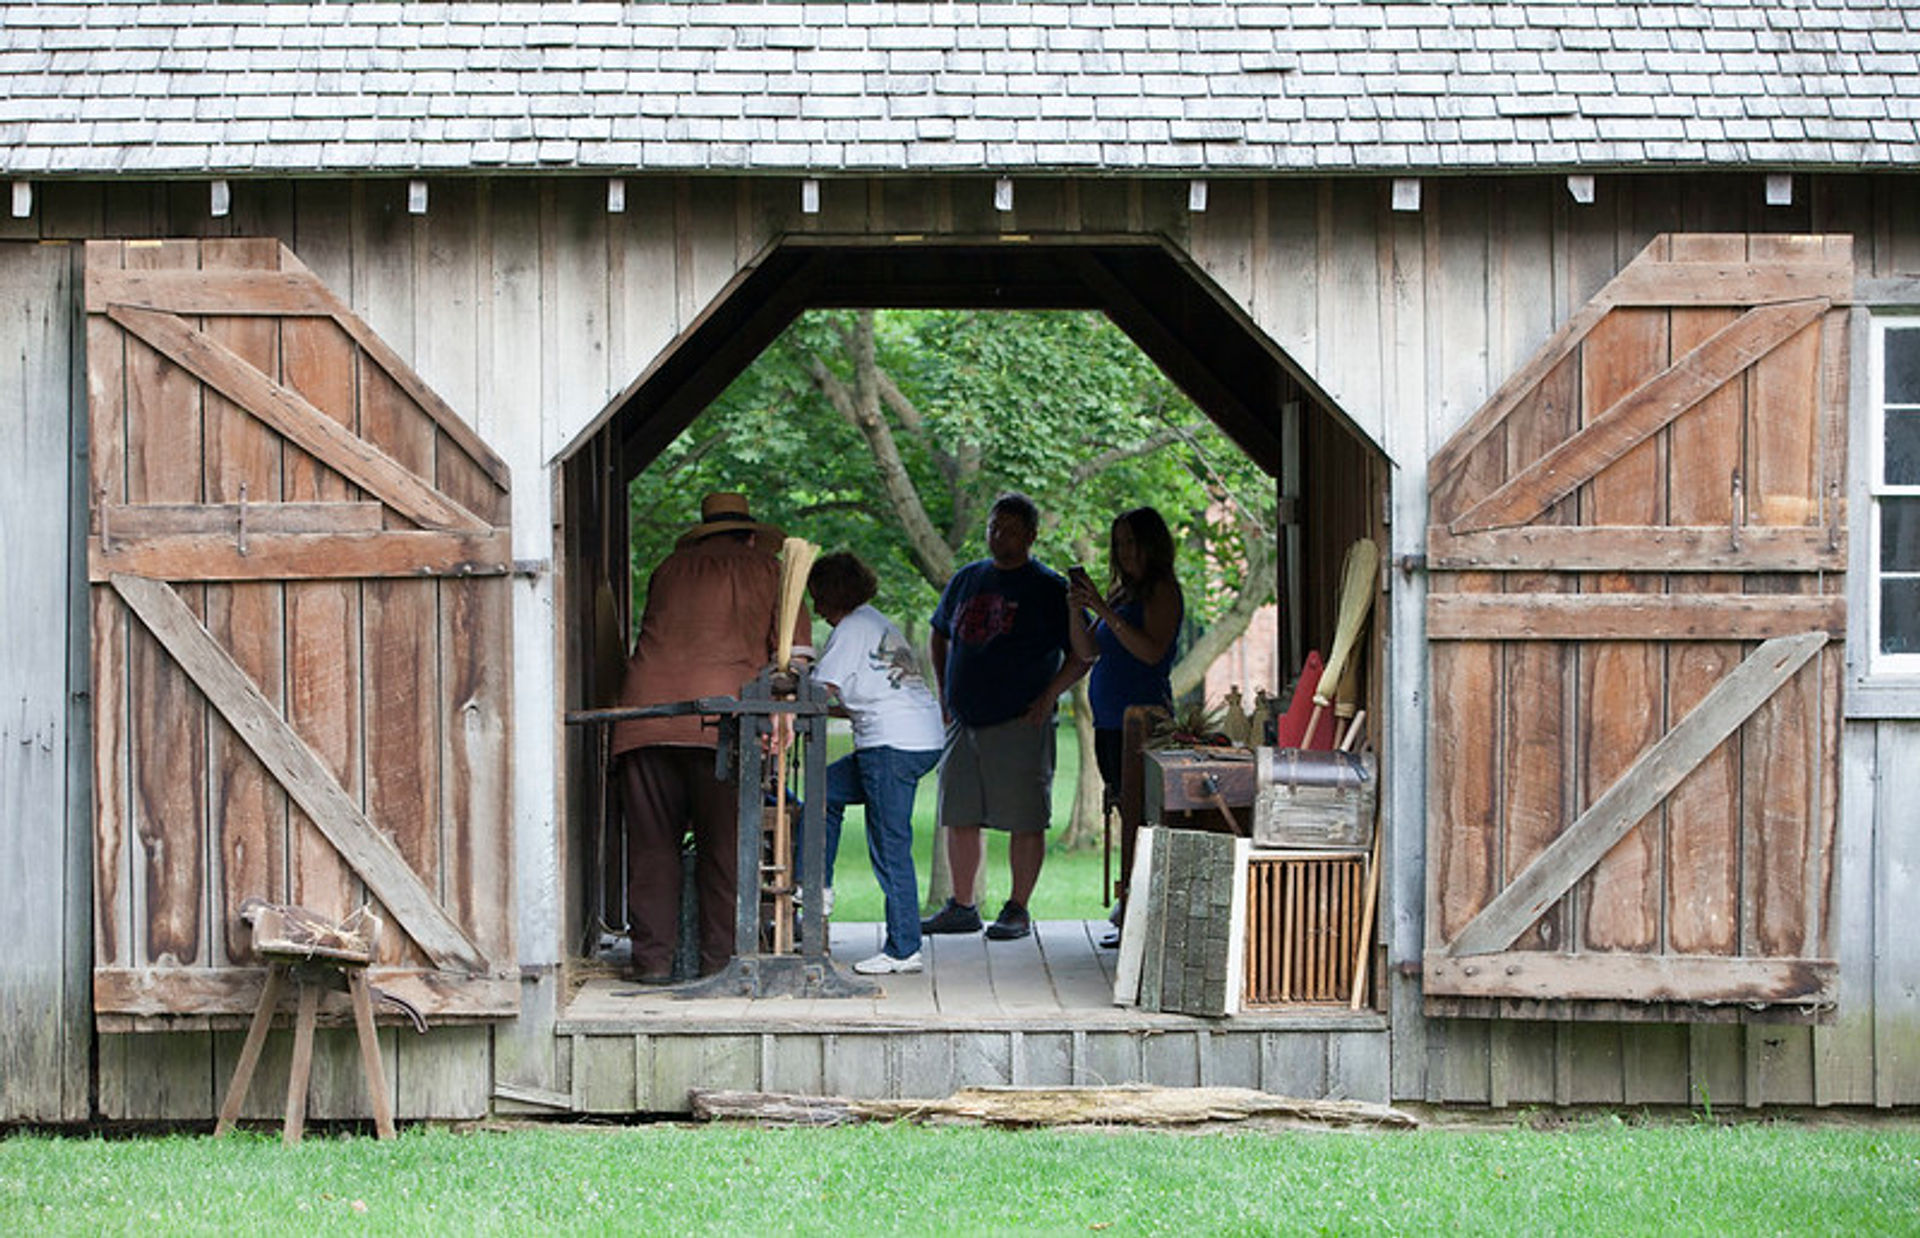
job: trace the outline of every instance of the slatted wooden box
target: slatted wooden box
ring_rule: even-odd
[[[1115,975],[1115,1002],[1149,1009],[1215,1016],[1301,1004],[1348,1004],[1362,935],[1368,858],[1364,851],[1259,851],[1246,840],[1202,831],[1147,827],[1141,830],[1136,846],[1132,891]]]
[[[1351,994],[1365,898],[1367,856],[1363,853],[1256,851],[1246,852],[1244,973],[1241,987],[1241,1009],[1254,1009],[1302,1003],[1348,1003]]]

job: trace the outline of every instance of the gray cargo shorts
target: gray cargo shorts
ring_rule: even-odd
[[[1049,825],[1055,757],[1055,728],[1050,725],[1037,727],[1018,717],[1008,722],[977,728],[955,721],[949,722],[938,780],[939,824],[957,828],[978,825],[1013,832],[1045,831]]]

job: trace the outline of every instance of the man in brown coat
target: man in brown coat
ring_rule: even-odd
[[[624,805],[628,846],[628,903],[634,978],[646,984],[669,981],[677,936],[682,840],[690,827],[695,844],[701,972],[705,976],[723,968],[733,953],[737,870],[737,799],[734,783],[714,776],[716,729],[711,718],[685,716],[620,722],[611,741]],[[619,704],[640,706],[736,694],[775,657],[782,531],[752,518],[744,495],[717,492],[702,499],[702,521],[685,534],[652,575],[638,641],[626,671]],[[810,644],[811,620],[803,604],[794,622],[794,645],[801,652]]]

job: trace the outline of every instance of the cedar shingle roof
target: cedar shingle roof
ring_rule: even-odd
[[[1646,166],[1848,168],[1920,165],[1920,7],[1897,0],[1713,0],[1694,3],[1469,4],[1333,0],[1323,3],[715,3],[357,4],[65,3],[0,5],[0,175],[629,170],[811,171],[986,170],[1389,172]]]

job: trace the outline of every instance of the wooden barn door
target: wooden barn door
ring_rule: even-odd
[[[1548,342],[1431,462],[1429,535],[1431,708],[1425,1000],[1429,1013],[1711,1020],[1757,1006],[1830,1008],[1837,974],[1828,943],[1844,621],[1845,310],[1853,286],[1849,238],[1672,234],[1658,238]]]
[[[499,1016],[517,1011],[518,985],[510,928],[508,485],[505,465],[350,310],[275,240],[89,242],[85,275],[93,501],[90,547],[96,769],[95,1010],[104,1028],[146,1017],[248,1013],[263,981],[237,910],[248,896],[298,904],[336,918],[369,904],[385,923],[373,981],[437,1018]]]

